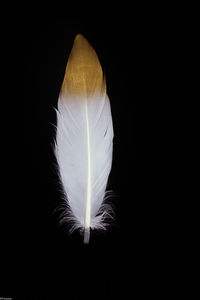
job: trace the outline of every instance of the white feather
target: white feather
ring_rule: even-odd
[[[110,105],[108,97],[103,89],[90,95],[84,94],[83,95],[71,93],[60,93],[58,101],[57,120],[57,130],[55,150],[57,160],[59,168],[60,177],[66,197],[66,203],[68,206],[68,212],[63,219],[73,222],[72,230],[79,228],[84,230],[84,242],[88,244],[90,228],[95,229],[105,229],[105,218],[110,215],[110,209],[109,205],[105,203],[105,197],[108,178],[111,168],[112,163],[113,141],[113,129]]]

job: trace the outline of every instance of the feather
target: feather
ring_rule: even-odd
[[[64,78],[58,100],[56,141],[55,146],[55,153],[58,165],[59,175],[62,185],[65,197],[65,203],[67,207],[67,213],[64,213],[63,222],[72,223],[71,232],[75,229],[80,229],[84,234],[84,243],[89,243],[90,229],[105,229],[107,224],[106,219],[112,216],[110,205],[106,204],[106,190],[108,178],[111,168],[112,163],[113,141],[113,129],[110,105],[108,97],[106,93],[106,85],[101,66],[99,60],[95,51],[85,38],[79,33],[75,39],[73,45],[67,64]]]

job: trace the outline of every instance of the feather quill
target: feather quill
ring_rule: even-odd
[[[88,243],[90,236],[90,229],[105,229],[106,225],[106,219],[110,217],[112,209],[106,202],[106,190],[108,178],[111,168],[112,163],[113,141],[113,129],[110,105],[106,90],[106,83],[99,60],[95,51],[85,38],[79,33],[75,39],[73,45],[67,64],[64,78],[58,100],[57,121],[57,128],[55,148],[55,153],[58,165],[60,179],[63,189],[65,197],[65,203],[67,206],[67,212],[63,218],[63,222],[67,221],[73,224],[70,230],[81,229],[84,234],[84,243]]]

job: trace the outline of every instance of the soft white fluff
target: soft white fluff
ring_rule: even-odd
[[[57,131],[55,148],[55,152],[59,168],[60,177],[66,197],[65,198],[66,204],[68,208],[62,219],[62,223],[66,221],[72,224],[71,231],[78,228],[84,230],[84,242],[88,244],[89,238],[89,234],[90,228],[95,229],[105,229],[106,222],[105,221],[110,215],[111,210],[109,205],[105,203],[106,188],[109,174],[111,169],[113,145],[113,129],[110,105],[108,97],[105,93],[98,93],[93,98],[85,99],[79,99],[78,96],[73,96],[63,99],[61,93],[58,100],[57,121]]]

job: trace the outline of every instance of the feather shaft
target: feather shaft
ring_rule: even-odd
[[[90,223],[91,205],[91,162],[90,145],[90,133],[89,126],[88,113],[88,109],[87,100],[85,104],[86,115],[87,133],[87,141],[88,165],[88,171],[87,188],[87,196],[86,209],[85,226],[86,230],[88,228],[90,228]]]

